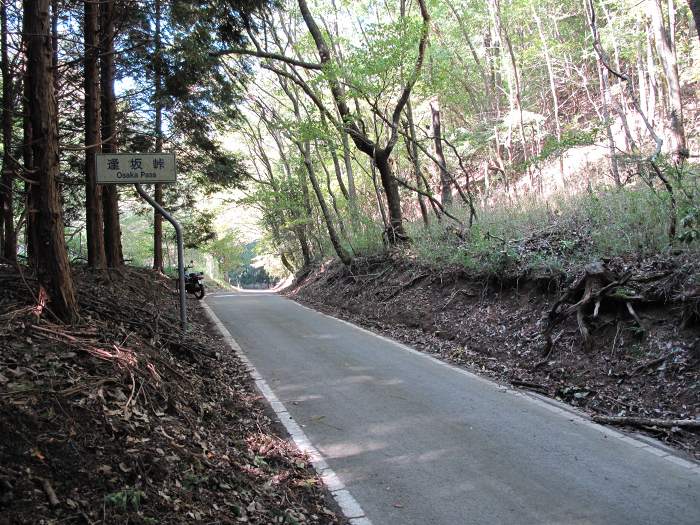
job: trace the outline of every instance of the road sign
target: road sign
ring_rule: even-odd
[[[118,154],[96,154],[96,183],[101,184],[137,184],[170,183],[176,182],[176,162],[174,153],[122,153]]]
[[[138,193],[166,219],[172,224],[176,231],[178,250],[178,262],[181,328],[184,334],[187,328],[184,252],[184,245],[182,228],[175,218],[158,203],[142,188],[140,184],[169,183],[176,183],[176,166],[175,153],[121,153],[119,154],[96,154],[96,183],[101,184],[134,184]]]

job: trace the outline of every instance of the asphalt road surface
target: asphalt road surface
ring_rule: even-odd
[[[515,395],[503,387],[429,359],[388,340],[306,308],[272,293],[229,293],[209,296],[207,301],[280,400],[335,471],[375,525],[552,524],[700,524],[700,472],[660,449],[611,433],[526,395]]]

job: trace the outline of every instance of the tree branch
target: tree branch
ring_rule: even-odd
[[[208,54],[212,57],[220,57],[234,54],[237,55],[246,55],[269,59],[278,60],[285,63],[307,69],[318,70],[322,70],[322,64],[308,62],[292,58],[281,54],[263,51],[264,50],[254,50],[242,48],[233,48],[219,51],[213,51]]]

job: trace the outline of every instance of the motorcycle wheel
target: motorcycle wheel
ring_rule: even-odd
[[[205,295],[205,291],[204,286],[200,285],[200,286],[197,291],[194,292],[194,295],[196,299],[201,300]]]

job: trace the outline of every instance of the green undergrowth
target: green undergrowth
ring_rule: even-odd
[[[444,224],[434,222],[427,228],[420,223],[411,223],[409,229],[412,240],[410,250],[420,263],[433,267],[460,266],[475,276],[500,278],[517,277],[523,275],[554,278],[594,260],[618,257],[639,259],[662,253],[681,250],[700,251],[700,237],[697,233],[700,204],[699,177],[686,177],[683,186],[676,185],[677,212],[677,233],[674,241],[670,242],[669,229],[671,219],[669,194],[663,189],[641,183],[620,188],[602,187],[588,193],[576,195],[555,195],[546,200],[530,198],[509,205],[483,206],[478,210],[478,221],[459,235]],[[453,213],[467,223],[467,211],[456,206]]]

